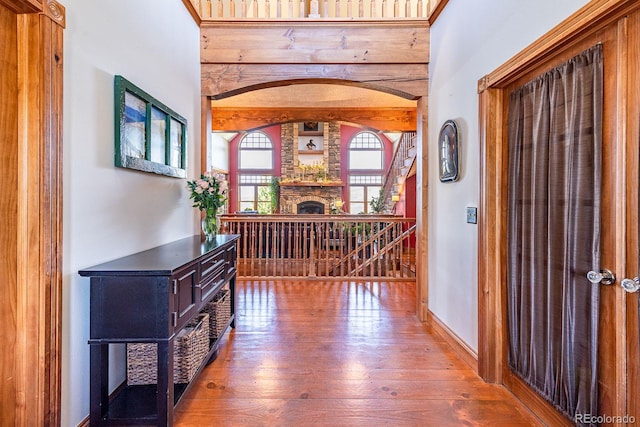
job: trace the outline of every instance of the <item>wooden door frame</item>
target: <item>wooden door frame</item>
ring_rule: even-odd
[[[626,128],[628,144],[626,156],[627,160],[626,177],[628,183],[626,196],[627,204],[627,218],[637,218],[627,222],[627,270],[624,277],[629,278],[638,277],[640,270],[639,259],[640,255],[639,250],[640,244],[638,215],[640,207],[640,197],[638,185],[640,181],[640,57],[637,53],[640,46],[640,13],[635,13],[630,19],[628,31],[628,52],[637,52],[628,56],[629,66],[628,109],[627,107],[628,124]],[[636,422],[640,422],[640,365],[640,328],[638,322],[638,305],[640,301],[640,294],[627,294],[627,357],[628,363],[627,398],[628,402],[627,413],[635,416]]]
[[[506,273],[507,154],[505,128],[505,88],[540,64],[579,46],[582,41],[608,26],[617,25],[618,68],[614,90],[616,94],[616,140],[626,142],[626,94],[628,89],[625,71],[627,67],[626,38],[624,16],[638,9],[637,2],[626,0],[609,0],[589,3],[509,61],[479,81],[480,163],[480,202],[478,263],[479,333],[479,375],[488,382],[506,384],[518,396],[546,423],[552,425],[570,425],[568,421],[509,372],[507,365]],[[622,291],[618,288],[610,290],[616,324],[622,329],[621,336],[614,337],[615,364],[610,373],[615,378],[616,388],[610,408],[618,414],[626,414],[626,354],[625,350],[626,308]],[[626,209],[624,202],[618,202],[615,210],[616,238],[614,248],[617,265],[609,267],[623,275],[625,248],[624,233]],[[615,160],[616,166],[624,170],[626,159],[624,150],[617,150]],[[624,179],[616,179],[614,194],[625,194]]]
[[[3,313],[0,317],[5,328],[15,327],[14,331],[8,332],[10,350],[2,360],[4,372],[13,374],[12,379],[2,378],[0,392],[3,421],[21,425],[60,425],[61,375],[62,275],[61,270],[62,242],[62,55],[63,47],[62,36],[65,23],[65,8],[55,0],[0,0],[0,5],[16,15],[17,64],[8,78],[15,79],[15,97],[0,100],[6,109],[8,103],[16,103],[16,138],[6,139],[0,149],[4,156],[13,156],[14,161],[3,172],[3,197],[11,197],[16,204],[5,206],[0,214],[5,218],[0,256],[6,259],[9,271],[4,272],[7,278],[2,296]]]

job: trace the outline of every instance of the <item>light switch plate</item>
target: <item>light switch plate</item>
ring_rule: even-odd
[[[467,207],[466,209],[467,217],[467,221],[465,222],[472,224],[477,224],[477,208],[475,207]]]

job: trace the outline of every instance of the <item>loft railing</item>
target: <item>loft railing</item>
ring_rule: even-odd
[[[415,280],[415,252],[411,246],[411,236],[415,234],[415,219],[403,218],[387,215],[261,215],[238,214],[222,216],[220,221],[221,229],[224,233],[239,234],[237,267],[239,278],[290,278],[302,277],[344,279],[358,279]]]
[[[383,182],[382,195],[385,205],[391,209],[394,203],[392,197],[400,191],[400,186],[404,185],[404,179],[406,178],[412,163],[415,158],[416,152],[416,132],[404,132],[394,154],[392,162]]]
[[[437,1],[433,0],[187,0],[202,20],[271,19],[285,19],[289,20],[304,19],[328,19],[337,18],[360,19],[425,19],[436,5]]]

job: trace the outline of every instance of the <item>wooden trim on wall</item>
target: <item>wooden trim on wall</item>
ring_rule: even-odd
[[[417,174],[416,179],[416,298],[416,313],[420,321],[426,322],[428,317],[428,202],[428,106],[427,97],[418,99],[417,109],[416,146],[417,152],[415,161]]]
[[[557,411],[539,395],[532,390],[526,383],[510,372],[504,374],[504,385],[521,401],[542,421],[543,425],[557,427],[567,427],[575,425],[570,420]]]
[[[463,361],[464,360],[477,374],[478,370],[478,360],[477,353],[431,311],[429,309],[428,316],[428,322],[436,331],[453,349]]]
[[[200,171],[204,172],[209,169],[208,162],[208,149],[211,145],[212,137],[211,132],[214,130],[220,130],[212,126],[212,113],[211,100],[209,97],[203,96],[201,99],[201,131],[200,164]]]
[[[502,383],[502,375],[506,362],[505,344],[506,328],[506,320],[503,297],[504,293],[501,284],[505,283],[506,273],[502,261],[505,255],[506,227],[506,197],[500,197],[506,194],[506,183],[502,172],[505,165],[502,129],[499,125],[503,120],[502,116],[503,108],[502,103],[503,91],[499,89],[487,89],[480,93],[479,117],[480,133],[480,208],[478,214],[479,231],[478,242],[478,357],[478,373],[486,381],[492,383]]]
[[[182,0],[183,4],[198,26],[200,26],[202,22],[202,20],[199,13],[195,8],[193,4],[190,0]]]
[[[437,19],[440,15],[446,6],[448,4],[449,0],[434,0],[432,1],[436,4],[435,5],[429,13],[428,16],[428,20],[430,25],[434,25],[433,24]]]

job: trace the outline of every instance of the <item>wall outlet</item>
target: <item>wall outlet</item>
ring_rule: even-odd
[[[477,224],[477,208],[475,207],[467,207],[466,210],[467,219],[466,222],[472,224]]]

